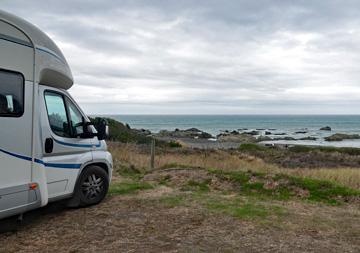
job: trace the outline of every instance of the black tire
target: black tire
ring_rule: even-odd
[[[68,205],[70,207],[80,207],[98,204],[104,199],[108,191],[109,185],[109,179],[107,173],[101,167],[97,166],[91,165],[84,170],[81,174],[76,184],[73,197],[69,200]]]

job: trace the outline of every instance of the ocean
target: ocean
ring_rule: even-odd
[[[286,135],[297,139],[309,136],[318,138],[318,141],[295,141],[296,145],[297,144],[341,146],[360,147],[360,140],[348,140],[340,142],[326,142],[323,138],[335,133],[360,134],[360,115],[106,115],[106,117],[111,117],[121,122],[129,124],[132,128],[147,129],[153,132],[158,132],[162,130],[186,129],[194,127],[211,134],[215,136],[220,133],[226,130],[233,131],[231,130],[246,129],[246,131],[260,129],[262,135],[266,129],[274,135],[280,133],[286,133]],[[332,132],[318,130],[321,128],[329,125],[332,128]],[[271,141],[278,143],[293,143],[293,141]],[[306,134],[295,133],[303,130]]]

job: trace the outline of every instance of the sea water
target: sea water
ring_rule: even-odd
[[[360,134],[360,115],[105,115],[121,122],[129,124],[132,128],[147,129],[155,133],[161,130],[187,129],[194,127],[211,134],[215,136],[220,133],[226,130],[233,131],[231,130],[249,131],[259,129],[260,135],[264,135],[266,131],[271,131],[270,137],[282,137],[275,134],[285,133],[288,136],[298,139],[304,137],[317,137],[318,141],[294,141],[298,144],[320,145],[343,146],[360,147],[360,140],[348,140],[340,142],[325,142],[323,138],[335,133],[356,134]],[[319,129],[326,126],[330,126],[333,131],[320,131]],[[275,141],[279,143],[293,143],[293,141]],[[295,132],[307,132],[304,134],[300,134]]]

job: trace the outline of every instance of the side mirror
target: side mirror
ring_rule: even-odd
[[[96,129],[98,133],[97,136],[99,140],[103,140],[109,137],[109,128],[108,123],[105,119],[101,119],[99,123],[98,125],[97,123]]]

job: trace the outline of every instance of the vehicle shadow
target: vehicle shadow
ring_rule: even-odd
[[[51,203],[44,207],[30,211],[22,215],[22,217],[18,216],[15,216],[0,220],[0,235],[6,233],[14,233],[27,226],[36,224],[42,220],[47,218],[53,214],[57,214],[69,209],[63,202],[55,202]]]

